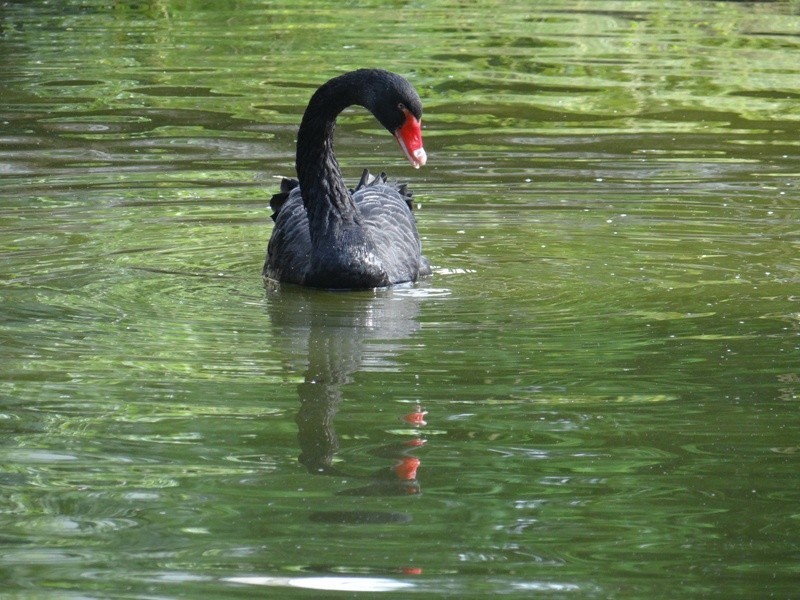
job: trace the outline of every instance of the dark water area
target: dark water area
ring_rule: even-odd
[[[117,3],[71,1],[0,3],[0,597],[17,598],[475,597],[618,598],[796,598],[800,576],[800,134],[800,2],[602,1],[377,3],[160,1]],[[407,182],[415,195],[419,231],[435,274],[428,280],[387,290],[336,293],[265,284],[260,275],[271,227],[269,200],[281,175],[293,175],[295,134],[308,97],[320,83],[343,71],[366,66],[389,68],[412,80],[423,100],[427,167],[412,170],[392,138],[362,109],[350,109],[338,120],[336,149],[346,179],[354,185],[364,167]]]

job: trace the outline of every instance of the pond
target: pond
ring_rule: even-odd
[[[661,1],[289,2],[170,0],[120,2],[5,2],[0,8],[0,576],[4,598],[68,598],[454,597],[643,598],[796,598],[800,562],[800,2]],[[333,75],[364,66],[387,68],[408,77],[423,98],[427,167],[411,169],[391,136],[363,109],[348,109],[338,121],[336,145],[344,176],[354,184],[365,166],[410,184],[432,278],[392,289],[341,293],[265,284],[260,273],[271,228],[269,201],[281,175],[293,175],[296,128],[312,90]]]

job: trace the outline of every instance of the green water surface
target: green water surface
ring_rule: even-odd
[[[141,1],[64,0],[0,3],[0,597],[17,599],[346,597],[671,598],[798,598],[800,579],[800,2],[603,1],[599,0],[375,2]],[[415,285],[369,292],[333,293],[265,285],[260,274],[271,226],[268,202],[280,175],[293,175],[295,131],[309,96],[326,78],[365,65],[390,69],[409,77],[423,98],[427,167],[411,169],[393,139],[361,108],[341,116],[335,146],[346,178],[353,184],[365,166],[409,183],[419,205],[417,224],[435,275]]]

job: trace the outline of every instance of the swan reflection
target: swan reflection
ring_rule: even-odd
[[[407,341],[420,327],[418,318],[422,296],[417,287],[395,288],[366,292],[329,292],[268,284],[269,315],[272,321],[273,339],[287,349],[288,369],[303,373],[303,380],[297,387],[299,406],[296,416],[298,429],[299,461],[311,474],[344,477],[351,486],[338,492],[341,496],[390,496],[419,494],[421,490],[418,475],[420,460],[416,453],[426,442],[420,435],[425,424],[425,409],[417,403],[399,404],[386,397],[386,407],[397,407],[397,413],[388,417],[391,429],[402,423],[407,434],[368,451],[370,455],[386,459],[386,465],[367,474],[353,469],[345,462],[335,459],[341,445],[335,427],[335,419],[343,399],[345,386],[352,382],[355,374],[363,370],[396,371],[395,356],[406,348]],[[398,522],[409,518],[405,515],[357,511],[327,511],[312,515],[313,521],[358,522]]]

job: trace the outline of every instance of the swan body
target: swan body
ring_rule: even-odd
[[[403,78],[387,71],[361,69],[332,79],[318,89],[309,102],[298,133],[296,165],[298,179],[283,179],[280,192],[271,199],[274,224],[263,272],[265,277],[283,282],[330,289],[365,289],[415,281],[431,272],[429,263],[421,254],[421,245],[412,209],[411,194],[404,185],[388,182],[385,173],[373,178],[366,170],[355,188],[349,191],[344,183],[333,150],[333,138],[336,116],[349,105],[357,104],[366,107],[397,139],[410,162],[418,168],[427,162],[420,131],[421,102],[414,88]]]

